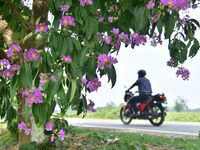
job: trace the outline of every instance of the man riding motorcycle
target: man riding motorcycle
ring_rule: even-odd
[[[132,108],[134,109],[135,115],[139,115],[140,113],[137,108],[136,103],[140,103],[145,101],[150,95],[151,97],[152,90],[150,80],[145,77],[146,73],[146,71],[144,70],[139,70],[138,73],[138,78],[134,84],[129,88],[128,89],[126,92],[129,92],[129,90],[136,86],[138,86],[139,96],[135,96],[131,98],[129,102]]]

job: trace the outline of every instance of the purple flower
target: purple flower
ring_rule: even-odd
[[[172,67],[176,67],[176,65],[175,61],[171,58],[171,59],[167,61],[167,66]]]
[[[22,123],[18,124],[18,128],[21,130],[24,130],[25,134],[28,135],[30,134],[31,130],[32,129],[27,128],[27,126],[24,122],[20,122]]]
[[[80,0],[80,6],[82,7],[86,5],[92,5],[93,4],[93,0]]]
[[[25,104],[31,106],[34,104],[32,103],[39,104],[37,103],[42,103],[43,102],[42,98],[43,100],[43,94],[40,89],[36,88],[25,98]]]
[[[55,138],[54,134],[51,134],[50,142],[54,142]]]
[[[118,28],[113,28],[111,31],[111,33],[115,34],[113,35],[118,35],[120,31],[119,30]]]
[[[133,43],[138,46],[141,44],[143,45],[147,42],[146,37],[145,35],[140,35],[136,33],[134,33],[130,35],[132,43]]]
[[[160,0],[160,3],[165,5],[169,5],[167,6],[174,8],[172,9],[180,10],[184,10],[188,8],[189,8],[189,4],[188,0]]]
[[[27,128],[25,130],[25,134],[28,135],[31,133],[31,129]]]
[[[49,30],[48,25],[43,22],[44,23],[40,23],[36,25],[36,30],[41,33],[44,32],[45,32]]]
[[[59,132],[60,136],[60,139],[63,140],[64,140],[65,136],[65,133],[63,129],[62,128]]]
[[[8,67],[10,64],[9,60],[8,60],[4,58],[5,59],[0,60],[0,64],[5,67]]]
[[[183,67],[178,67],[178,70],[176,72],[177,78],[180,74],[183,79],[184,80],[189,80],[190,73],[189,70]]]
[[[108,22],[112,23],[114,18],[113,16],[109,16],[108,18]]]
[[[148,10],[149,9],[153,9],[155,5],[155,3],[150,1],[149,1],[147,5]]]
[[[115,58],[110,55],[102,54],[98,56],[98,66],[96,66],[100,69],[105,69],[103,68],[107,67],[111,69],[113,64],[116,64],[118,62],[116,58]]]
[[[104,21],[104,17],[99,17],[98,22],[103,22]]]
[[[117,52],[120,48],[121,46],[121,41],[119,40],[114,40],[114,48]]]
[[[51,78],[51,81],[56,82],[57,80],[55,76],[51,76],[50,80]]]
[[[10,49],[8,49],[6,53],[7,57],[11,57],[13,55],[13,51]]]
[[[82,82],[85,86],[88,82],[88,81],[85,77],[85,79],[82,79]]]
[[[28,61],[38,60],[39,58],[39,54],[37,49],[30,48],[28,51],[24,52],[24,60],[25,62]]]
[[[18,128],[21,129],[25,130],[27,127],[25,123],[24,122],[20,122],[22,123],[18,124]]]
[[[18,45],[16,44],[12,44],[9,46],[9,50],[11,50],[13,52],[19,52],[23,49]]]
[[[86,86],[89,90],[90,92],[97,91],[98,88],[101,87],[101,83],[97,77],[94,78],[90,81],[87,82]]]
[[[16,64],[14,64],[10,66],[10,70],[15,71],[13,72],[18,71],[20,70],[20,66]]]
[[[64,13],[68,11],[69,9],[69,5],[65,4],[64,4],[60,6],[60,11],[62,11]]]
[[[52,131],[54,126],[54,123],[50,121],[48,121],[45,126],[45,130],[50,131]]]
[[[61,25],[66,27],[69,26],[75,26],[75,21],[73,17],[71,16],[62,16],[61,20],[60,18],[60,23]]]
[[[40,85],[43,86],[44,86],[44,85],[47,81],[48,77],[48,73],[40,73],[39,78],[40,76]]]
[[[24,97],[28,96],[31,92],[31,90],[27,88],[23,90],[22,93],[22,97]]]
[[[72,60],[70,56],[66,56],[64,54],[61,58],[61,60],[62,60],[67,63],[72,63]]]
[[[91,100],[88,101],[90,102],[87,106],[88,111],[95,112],[96,110],[94,107],[95,103]]]
[[[105,44],[110,44],[112,39],[111,36],[103,36],[103,40]]]
[[[4,74],[5,78],[9,79],[7,78],[13,78],[14,74],[14,72],[13,71],[9,69],[5,69],[3,72],[3,76]]]

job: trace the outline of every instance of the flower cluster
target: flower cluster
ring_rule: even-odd
[[[41,32],[39,33],[46,32],[49,30],[48,25],[43,22],[44,23],[40,23],[36,25],[36,31]]]
[[[171,58],[171,59],[167,61],[167,66],[172,67],[176,67],[176,65],[175,61]]]
[[[62,60],[67,63],[72,63],[72,58],[69,56],[62,55],[61,57],[61,61]]]
[[[189,80],[190,73],[189,70],[183,67],[178,67],[178,70],[176,72],[177,78],[180,74],[183,79],[184,80]]]
[[[28,135],[31,133],[31,129],[27,127],[27,125],[23,122],[22,122],[18,124],[18,128],[21,130],[24,130],[25,134]]]
[[[122,41],[127,47],[130,44],[139,46],[140,44],[145,45],[145,44],[147,41],[147,39],[145,35],[140,35],[137,33],[133,33],[127,34],[123,32],[119,32],[121,31],[117,28],[113,28],[110,32],[112,34],[108,35],[104,35],[104,33],[97,33],[97,38],[102,42],[105,44],[109,44],[113,46],[114,50],[118,51],[120,49],[121,43]]]
[[[112,65],[117,63],[118,62],[116,58],[115,58],[110,55],[102,54],[98,56],[98,66],[96,66],[100,69],[104,69],[106,67],[110,69],[112,68]]]
[[[52,133],[51,136],[50,141],[53,142],[55,141],[55,137],[59,137],[61,139],[59,140],[64,140],[65,136],[65,133],[63,129],[60,129],[59,132]],[[48,131],[53,131],[54,127],[54,123],[52,121],[48,121],[45,125],[45,130]]]
[[[24,60],[25,62],[30,61],[38,60],[39,58],[40,57],[37,49],[30,48],[30,49],[24,52]]]
[[[17,53],[18,53],[23,49],[17,44],[11,44],[8,49],[6,53],[7,57],[10,57]]]
[[[40,77],[40,84],[41,86],[44,86],[45,83],[47,82],[47,81],[50,78],[51,81],[56,82],[57,79],[56,79],[56,77],[54,76],[53,75],[51,76],[51,74],[50,73],[40,73],[39,77]],[[51,76],[51,77],[50,76]]]
[[[60,20],[60,24],[63,26],[68,27],[69,26],[73,26],[74,27],[75,25],[75,21],[73,17],[71,16],[62,16],[62,18]]]
[[[25,99],[25,104],[31,106],[34,104],[42,103],[43,101],[43,94],[40,89],[36,88],[32,89],[34,90],[30,89],[26,89],[23,91],[22,92],[22,97],[26,98]]]
[[[62,11],[64,13],[68,11],[70,7],[69,5],[65,4],[64,4],[60,6],[60,11]]]
[[[147,5],[148,10],[149,9],[153,9],[155,5],[155,2],[149,1]]]
[[[89,100],[89,104],[87,106],[88,111],[93,112],[97,111],[96,110],[94,107],[95,103],[91,100]]]
[[[96,77],[94,78],[90,81],[89,82],[86,78],[82,80],[82,83],[88,88],[90,92],[97,91],[98,88],[101,87],[101,83],[98,78],[99,77]]]
[[[156,47],[158,43],[161,45],[162,45],[162,41],[160,36],[159,36],[155,33],[154,32],[152,37],[151,38],[151,42],[150,40],[151,46]]]
[[[188,8],[189,8],[189,4],[188,0],[160,0],[160,3],[164,5],[166,5],[173,9],[178,10],[184,10]]]
[[[93,4],[93,0],[80,0],[80,6],[82,7],[86,5],[92,5]]]
[[[3,71],[3,74],[6,79],[9,79],[10,77],[10,79],[14,77],[15,73],[20,70],[20,66],[16,64],[10,64],[9,60],[8,60],[4,58],[5,59],[0,59],[0,67]]]
[[[45,125],[45,130],[48,131],[52,131],[54,127],[54,123],[52,121],[48,121]]]

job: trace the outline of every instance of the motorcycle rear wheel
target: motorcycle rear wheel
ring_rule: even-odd
[[[125,109],[127,108],[122,107],[120,111],[120,118],[123,124],[127,125],[130,124],[131,120],[132,122],[132,116],[131,118],[132,111],[129,109]],[[127,116],[127,113],[129,113],[129,116]]]
[[[165,119],[165,113],[163,108],[161,107],[163,106],[157,105],[153,105],[152,108],[152,113],[155,114],[161,114],[157,117],[152,119],[151,118],[149,119],[150,123],[154,126],[158,126],[162,125]]]

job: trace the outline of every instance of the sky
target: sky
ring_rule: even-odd
[[[118,63],[115,66],[117,74],[117,78],[116,85],[111,90],[111,83],[108,83],[108,78],[105,76],[101,79],[102,85],[97,92],[90,93],[87,97],[95,102],[95,106],[98,107],[104,106],[108,103],[112,102],[117,105],[124,103],[123,97],[126,89],[124,86],[128,88],[137,80],[137,73],[139,69],[145,69],[147,73],[146,77],[149,78],[152,85],[153,95],[161,92],[165,93],[168,102],[168,106],[173,106],[176,99],[180,97],[186,100],[189,108],[200,108],[200,94],[199,90],[200,82],[200,68],[199,70],[200,62],[200,52],[192,59],[188,58],[183,66],[189,70],[191,74],[189,80],[184,81],[181,77],[176,77],[176,72],[177,68],[171,68],[166,65],[166,62],[170,59],[169,52],[167,45],[167,41],[164,41],[163,44],[156,47],[152,47],[149,43],[144,46],[135,47],[135,49],[131,49],[130,47],[126,48],[122,46],[119,53],[116,57],[118,59]],[[189,14],[198,20],[200,19],[199,17],[200,9],[194,10]],[[200,33],[198,30],[197,37],[200,42]],[[134,92],[138,90],[136,86],[131,90]]]

